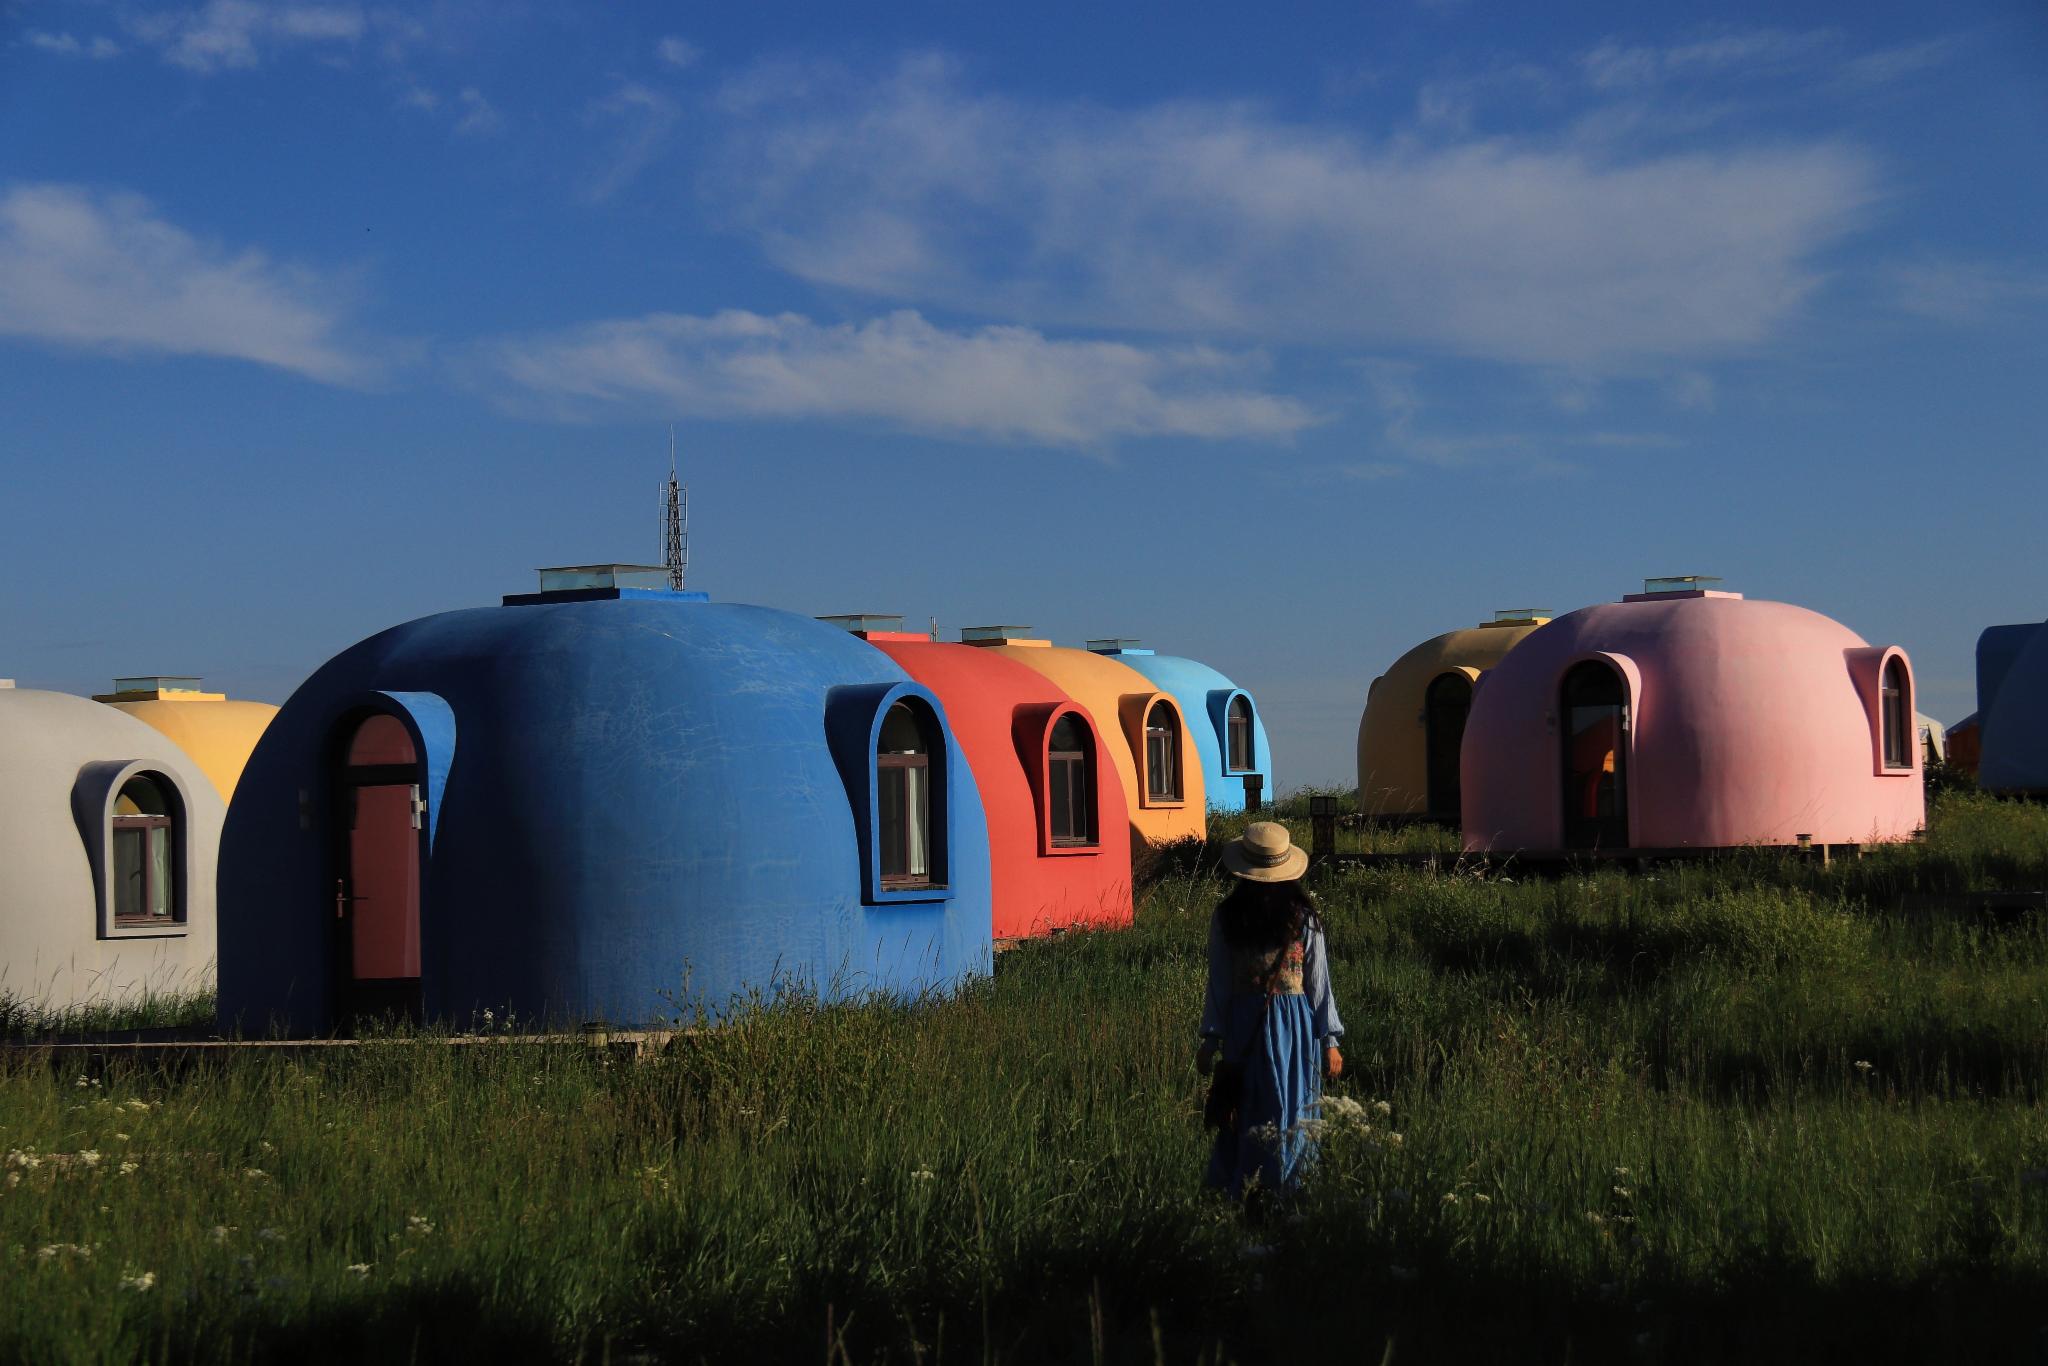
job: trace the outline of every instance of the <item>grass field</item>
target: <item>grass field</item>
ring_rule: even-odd
[[[1973,911],[1963,893],[2048,887],[2048,810],[1953,796],[1939,804],[1929,841],[1828,868],[1767,857],[1548,881],[1400,870],[1351,873],[1321,885],[1358,1118],[1330,1120],[1315,1181],[1291,1211],[1253,1229],[1200,1190],[1199,1082],[1190,1066],[1207,913],[1220,888],[1187,859],[1150,888],[1134,931],[1070,936],[1006,955],[996,979],[945,1003],[824,1009],[784,1000],[644,1064],[614,1063],[579,1045],[455,1049],[396,1040],[310,1060],[247,1057],[88,1075],[17,1055],[1,1074],[0,1355],[28,1361],[1009,1361],[2031,1361],[2048,1353],[2047,925]]]

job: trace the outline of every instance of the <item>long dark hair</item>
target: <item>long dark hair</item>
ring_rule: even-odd
[[[1236,885],[1218,907],[1219,926],[1225,942],[1235,947],[1257,951],[1272,951],[1288,945],[1310,929],[1321,929],[1316,906],[1298,879],[1281,882],[1263,882],[1237,878]]]

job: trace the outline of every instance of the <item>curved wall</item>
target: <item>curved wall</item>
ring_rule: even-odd
[[[1362,811],[1374,815],[1420,814],[1428,810],[1427,733],[1424,713],[1426,693],[1431,683],[1445,672],[1485,673],[1522,640],[1541,627],[1538,623],[1489,625],[1446,632],[1409,650],[1370,685],[1356,743],[1359,799]]]
[[[213,987],[216,941],[214,873],[225,810],[212,785],[179,747],[151,727],[105,706],[63,693],[0,688],[0,994],[46,1009],[135,1002],[148,995],[196,993]],[[115,790],[131,771],[159,772],[170,779],[184,814],[184,925],[176,929],[126,930],[109,925],[108,853],[105,826]]]
[[[1465,736],[1462,768],[1464,842],[1467,849],[1557,849],[1564,841],[1558,692],[1566,671],[1580,661],[1606,658],[1627,681],[1633,698],[1625,745],[1630,845],[1639,849],[1793,843],[1803,833],[1819,844],[1907,839],[1925,820],[1919,744],[1909,742],[1910,766],[1886,770],[1878,753],[1877,677],[1897,649],[1874,649],[1840,623],[1797,606],[1717,594],[1646,597],[1574,611],[1531,634],[1484,676],[1476,691]]]
[[[874,645],[940,698],[953,731],[974,770],[988,828],[992,884],[992,929],[998,939],[1028,936],[1075,926],[1124,926],[1132,920],[1130,833],[1123,786],[1110,751],[1119,738],[1043,675],[993,651],[969,645],[936,643],[916,637],[900,640],[869,638]],[[1080,710],[1095,735],[1095,823],[1098,843],[1092,848],[1058,849],[1049,845],[1043,794],[1044,737],[1058,713],[1072,706]]]
[[[230,815],[222,857],[221,1017],[226,1028],[320,1031],[334,1024],[335,807],[328,760],[340,726],[364,707],[403,712],[427,758],[418,948],[424,1013],[460,1023],[484,1007],[532,1020],[646,1022],[798,982],[828,998],[945,988],[991,967],[988,841],[973,775],[954,737],[945,731],[943,781],[950,791],[947,889],[937,894],[874,890],[872,733],[890,700],[917,685],[883,655],[844,633],[789,613],[650,594],[455,611],[397,626],[352,647],[321,668],[287,703],[251,756]]]

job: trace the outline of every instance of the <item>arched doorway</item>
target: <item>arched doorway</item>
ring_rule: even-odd
[[[1585,661],[1567,671],[1560,691],[1562,750],[1563,846],[1572,849],[1619,849],[1629,847],[1627,815],[1627,753],[1628,705],[1626,684],[1616,670],[1603,662]]]
[[[1472,683],[1464,673],[1446,672],[1433,679],[1425,694],[1426,805],[1431,817],[1457,819],[1461,810],[1460,759],[1462,740],[1472,700]]]
[[[423,778],[418,751],[404,723],[389,713],[372,713],[355,722],[342,746],[336,785],[339,843],[335,889],[337,1024],[392,1015],[418,1020],[421,1012],[420,920],[422,827],[424,823]]]

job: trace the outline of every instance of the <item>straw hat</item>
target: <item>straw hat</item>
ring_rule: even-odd
[[[1292,844],[1290,833],[1284,825],[1273,822],[1256,822],[1248,825],[1242,836],[1224,847],[1221,860],[1227,870],[1240,879],[1262,882],[1285,882],[1300,878],[1308,866],[1308,852]]]

